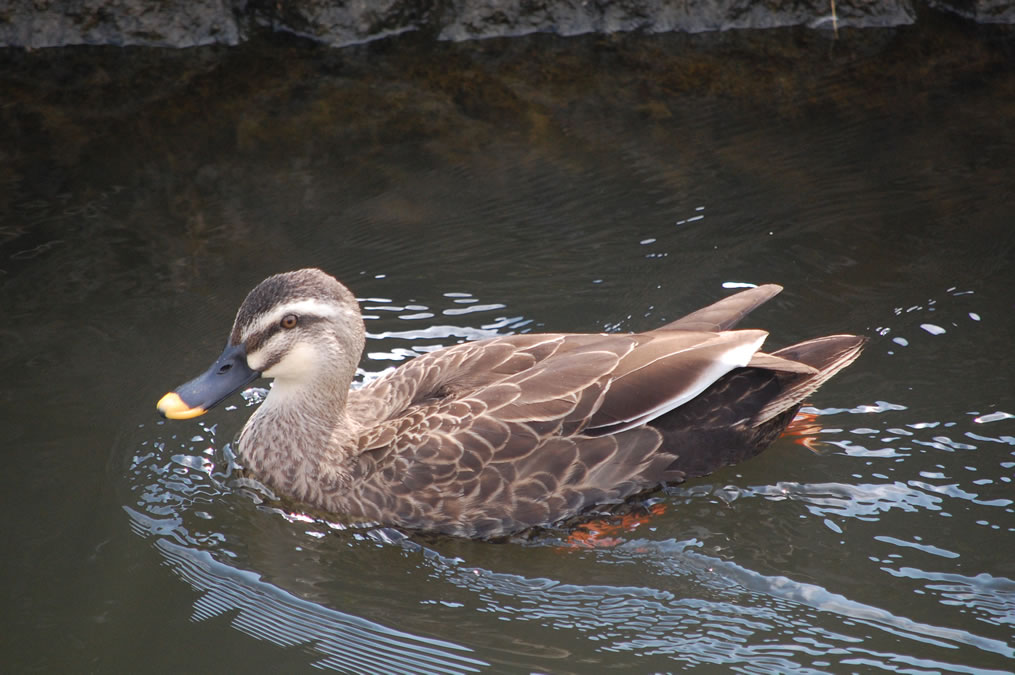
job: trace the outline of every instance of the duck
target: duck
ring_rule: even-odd
[[[207,371],[163,396],[156,405],[163,418],[182,420],[199,416],[260,377],[273,379],[272,388],[238,434],[237,456],[243,467],[281,496],[321,511],[404,530],[491,540],[559,524],[751,458],[769,446],[794,418],[804,399],[860,355],[867,338],[845,334],[814,338],[768,353],[761,351],[767,331],[734,328],[747,314],[783,290],[775,283],[740,291],[672,322],[642,333],[531,333],[506,335],[458,344],[417,356],[356,389],[353,384],[365,345],[365,326],[355,294],[321,269],[301,269],[268,277],[251,290],[239,307],[224,351]]]

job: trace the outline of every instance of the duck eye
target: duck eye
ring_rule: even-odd
[[[283,317],[280,322],[280,327],[287,329],[291,329],[296,327],[298,323],[298,316],[294,314],[288,314]]]

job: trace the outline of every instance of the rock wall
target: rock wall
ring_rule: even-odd
[[[235,45],[260,31],[288,32],[336,47],[360,43],[410,31],[424,31],[441,40],[455,41],[521,35],[540,32],[568,35],[638,31],[653,33],[677,31],[696,32],[806,25],[819,30],[898,26],[916,22],[916,0],[649,0],[263,0],[0,0],[0,46],[38,48],[80,44],[185,47],[213,44]],[[928,0],[924,7],[956,13],[971,20],[990,23],[1015,23],[1015,0]]]
[[[83,44],[188,47],[211,44],[237,45],[246,31],[242,0],[0,0],[0,45],[36,48]]]

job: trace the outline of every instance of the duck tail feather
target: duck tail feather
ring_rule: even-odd
[[[758,426],[791,408],[798,405],[838,372],[852,363],[860,354],[867,341],[866,337],[850,335],[832,335],[805,341],[773,352],[772,356],[791,361],[802,363],[816,370],[815,374],[799,379],[784,390],[781,395],[771,401],[758,412],[752,421],[753,426]]]

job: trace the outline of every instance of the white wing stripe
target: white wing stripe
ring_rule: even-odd
[[[732,346],[717,359],[697,378],[686,385],[672,397],[663,401],[657,406],[634,417],[601,426],[617,427],[610,432],[614,433],[642,425],[682,405],[697,396],[712,384],[727,373],[738,367],[745,367],[764,342],[768,333],[762,333],[756,340]],[[743,331],[737,333],[742,336]]]

